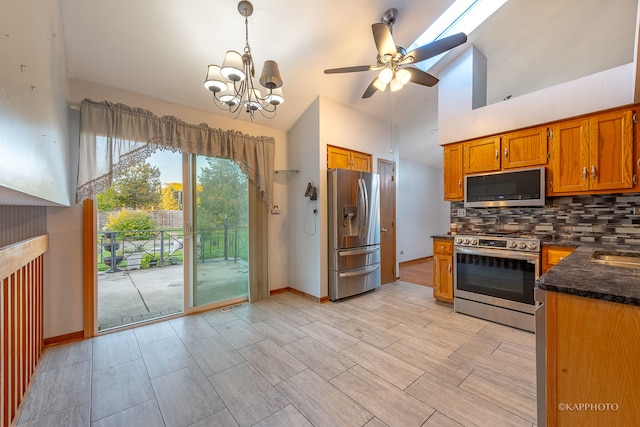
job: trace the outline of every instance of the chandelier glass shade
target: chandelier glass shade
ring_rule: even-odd
[[[243,53],[232,50],[226,52],[222,65],[209,65],[204,83],[204,87],[213,93],[214,103],[220,108],[228,111],[233,118],[237,118],[243,109],[249,114],[252,122],[256,111],[260,112],[264,117],[271,118],[275,117],[277,106],[284,102],[282,88],[283,82],[277,62],[270,60],[265,61],[259,80],[261,88],[254,85],[255,69],[248,38],[248,17],[253,13],[253,5],[248,1],[239,1],[238,8],[239,13],[245,17],[245,29],[246,43]]]

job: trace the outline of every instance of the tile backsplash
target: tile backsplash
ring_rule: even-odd
[[[546,207],[498,208],[465,208],[465,215],[458,218],[458,209],[465,207],[461,202],[451,202],[451,222],[457,224],[457,233],[470,232],[479,233],[497,231],[517,231],[539,235],[550,235],[554,238],[585,243],[598,243],[640,247],[640,193],[601,195],[547,198]]]

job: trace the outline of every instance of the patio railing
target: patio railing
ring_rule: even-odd
[[[140,269],[170,265],[183,264],[184,246],[184,238],[182,228],[172,230],[144,230],[106,231],[98,232],[98,270],[110,273],[125,270]],[[217,228],[199,229],[195,237],[197,241],[197,259],[201,262],[217,258],[230,259],[248,259],[248,237],[246,228],[234,229],[222,226]]]

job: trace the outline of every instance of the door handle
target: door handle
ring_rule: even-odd
[[[380,268],[381,267],[377,264],[374,266],[365,268],[365,269],[360,270],[356,271],[339,273],[337,276],[341,278],[358,276],[370,274]]]
[[[381,232],[387,232],[387,229],[385,228],[381,228]]]

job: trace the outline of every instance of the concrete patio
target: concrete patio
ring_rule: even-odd
[[[168,265],[168,266],[137,270],[121,271],[110,273],[98,273],[98,330],[101,331],[147,320],[183,312],[184,288],[184,280],[183,265]],[[238,261],[219,259],[198,264],[198,294],[200,302],[220,301],[240,296],[247,295],[248,267],[245,261]]]

